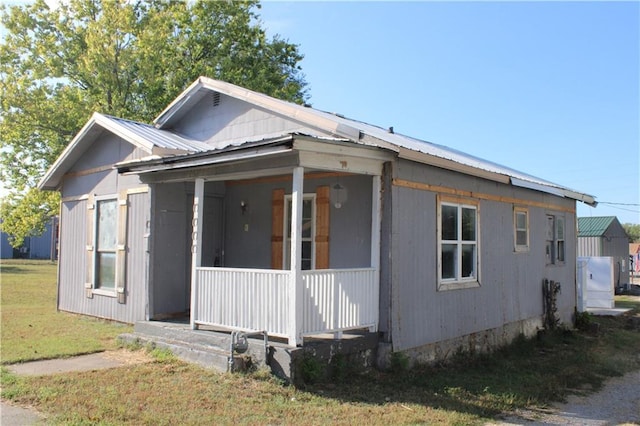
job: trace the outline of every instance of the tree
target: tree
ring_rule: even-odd
[[[299,64],[303,57],[297,46],[277,36],[268,39],[256,11],[261,7],[257,0],[239,2],[198,0],[194,2],[154,0],[144,2],[121,0],[69,0],[52,9],[42,0],[37,0],[32,5],[0,7],[0,21],[8,33],[0,44],[0,85],[2,92],[0,103],[0,177],[11,192],[0,205],[1,228],[12,236],[14,246],[20,246],[24,237],[41,232],[47,219],[58,212],[58,198],[34,189],[40,178],[94,111],[147,123],[195,79],[203,75],[240,85],[285,100],[301,103],[307,101],[306,83]]]
[[[639,243],[640,241],[640,224],[639,224],[626,223],[622,225],[626,232],[628,236],[630,241],[628,242],[633,243]]]

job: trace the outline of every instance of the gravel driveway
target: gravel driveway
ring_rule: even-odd
[[[489,424],[502,426],[511,425],[578,425],[591,426],[614,425],[640,425],[640,371],[635,371],[624,376],[607,380],[604,387],[597,393],[582,397],[573,395],[568,397],[567,403],[561,404],[555,404],[550,410],[519,410],[512,416],[507,417],[503,421]]]

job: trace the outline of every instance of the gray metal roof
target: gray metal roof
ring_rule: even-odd
[[[596,204],[594,197],[496,163],[473,156],[454,149],[391,132],[383,128],[308,107],[284,101],[231,84],[206,77],[200,77],[168,106],[154,121],[157,128],[170,127],[184,115],[207,91],[213,91],[239,99],[301,123],[312,128],[316,128],[335,136],[348,138],[356,143],[379,147],[397,152],[400,157],[439,166],[521,187],[532,189],[578,200],[592,205]]]
[[[187,138],[169,130],[162,130],[150,125],[125,119],[118,118],[113,116],[103,115],[104,118],[111,121],[116,125],[138,137],[148,141],[148,143],[154,146],[166,149],[177,150],[189,152],[203,152],[213,149],[208,144]]]

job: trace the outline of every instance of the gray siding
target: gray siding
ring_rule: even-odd
[[[190,259],[189,232],[188,225],[191,219],[191,208],[188,202],[188,193],[193,194],[193,183],[176,183],[152,185],[152,237],[150,259],[150,317],[155,318],[161,315],[173,314],[187,311],[189,304],[189,279]]]
[[[146,319],[146,247],[145,236],[149,213],[148,193],[128,195],[129,204],[127,224],[126,291],[126,304],[118,303],[115,297],[96,294],[91,298],[86,297],[85,287],[87,264],[86,246],[87,236],[87,200],[62,202],[61,227],[66,231],[61,233],[60,246],[58,296],[58,309],[128,323]]]
[[[530,231],[530,251],[522,253],[515,253],[513,243],[513,204],[487,200],[479,200],[480,250],[480,287],[467,289],[437,291],[437,193],[429,191],[393,186],[392,191],[393,213],[391,235],[392,264],[390,277],[392,338],[394,350],[401,350],[455,338],[523,320],[542,316],[542,282],[545,278],[562,282],[562,291],[558,303],[562,321],[569,322],[575,305],[575,215],[538,207],[529,207]],[[400,162],[395,176],[412,181],[486,194],[557,205],[564,209],[571,208],[574,203],[556,197],[483,180],[409,162]],[[545,257],[545,222],[547,213],[564,216],[566,223],[566,263],[547,267]]]
[[[61,231],[59,256],[58,307],[62,310],[129,323],[146,318],[147,293],[146,276],[146,243],[145,236],[148,232],[147,225],[149,218],[149,196],[148,192],[136,193],[147,186],[142,184],[137,176],[120,176],[110,166],[117,162],[141,157],[142,152],[114,135],[103,133],[72,168],[71,173],[64,178],[61,191],[63,199],[61,210],[60,227]],[[118,302],[116,297],[94,294],[92,298],[86,297],[85,287],[87,266],[87,231],[88,227],[87,196],[117,195],[131,189],[136,189],[135,193],[128,194],[127,223],[127,247],[125,276],[126,299],[124,304]]]
[[[603,256],[601,246],[601,237],[578,237],[577,247],[577,256],[580,257],[599,256]]]
[[[310,133],[309,129],[298,124],[258,108],[243,101],[223,95],[220,96],[220,102],[218,106],[213,106],[213,94],[208,94],[190,110],[189,114],[182,119],[176,128],[177,132],[194,139],[214,145],[219,142],[243,142],[295,132]]]
[[[58,309],[71,312],[91,314],[86,302],[85,290],[87,225],[87,200],[62,202],[61,208],[60,223],[61,231],[59,244],[58,289]]]
[[[265,183],[228,185],[225,201],[225,266],[236,267],[270,268],[271,256],[271,199],[273,189],[284,188],[286,194],[291,194],[291,181],[278,183],[266,182]],[[371,221],[371,176],[342,176],[338,180],[347,190],[348,200],[344,200],[340,209],[335,208],[333,201],[330,210],[330,231],[329,248],[331,268],[370,267]],[[331,178],[311,179],[307,177],[304,182],[304,194],[314,194],[317,187],[326,185],[333,186],[338,182],[336,177]],[[240,201],[245,201],[248,205],[247,212],[242,216],[240,208]]]

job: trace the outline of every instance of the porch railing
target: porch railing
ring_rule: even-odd
[[[196,267],[195,310],[192,314],[195,324],[242,330],[266,330],[270,335],[288,338],[289,324],[295,314],[289,311],[292,280],[290,271],[254,269],[216,268]],[[376,329],[378,317],[378,290],[377,271],[373,268],[360,268],[356,269],[302,271],[303,303],[298,309],[302,309],[301,335],[307,335],[361,328]]]

